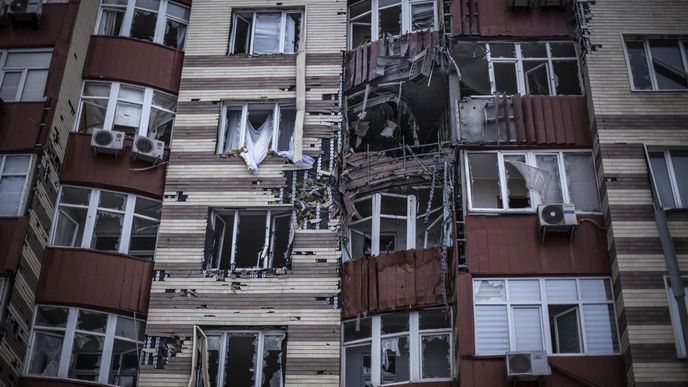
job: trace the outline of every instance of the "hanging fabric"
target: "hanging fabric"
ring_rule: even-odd
[[[241,153],[241,157],[245,160],[247,166],[252,173],[257,172],[259,166],[264,160],[268,153],[272,139],[274,124],[273,125],[274,118],[271,112],[260,127],[255,129],[249,120],[246,121],[246,129],[245,150]]]
[[[302,155],[301,159],[295,160],[295,156],[294,137],[292,136],[289,143],[289,151],[279,151],[278,153],[279,155],[288,159],[298,167],[300,168],[309,169],[314,165],[315,159],[311,157],[306,155]]]

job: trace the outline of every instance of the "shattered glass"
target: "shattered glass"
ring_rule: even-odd
[[[632,75],[634,88],[638,90],[647,90],[652,89],[652,84],[650,72],[648,66],[647,56],[645,50],[643,41],[626,41],[626,47]]]
[[[101,191],[100,196],[99,203],[99,207],[121,211],[124,211],[126,206],[127,200],[127,194],[121,194],[105,191]]]
[[[263,343],[263,362],[262,367],[263,371],[262,382],[262,387],[282,387],[283,364],[282,345],[284,339],[284,335],[265,335]]]
[[[369,338],[371,337],[372,323],[372,317],[367,317],[365,318],[360,318],[344,322],[344,342],[359,340]]]
[[[136,343],[123,340],[115,339],[113,345],[113,351],[111,361],[111,369],[108,383],[123,387],[135,387],[137,384],[137,380],[139,357],[138,355],[139,347]]]
[[[101,313],[85,310],[79,310],[79,313],[77,323],[77,329],[87,331],[98,333],[105,333],[107,324],[108,316],[107,314]]]
[[[412,26],[412,31],[428,29],[433,29],[435,24],[434,15],[434,2],[429,2],[425,3],[417,3],[411,4]]]
[[[657,85],[659,89],[684,89],[688,88],[688,80],[687,73],[685,69],[678,40],[670,39],[654,39],[649,41],[653,67],[656,75]]]
[[[246,387],[255,385],[255,374],[257,371],[256,358],[258,334],[252,334],[248,333],[242,334],[237,333],[229,335],[227,345],[227,354],[226,367],[224,377],[224,387]]]
[[[495,83],[495,91],[499,93],[504,93],[510,95],[519,94],[518,90],[516,72],[516,67],[515,63],[500,63],[498,62],[493,64]]]
[[[438,335],[425,335],[421,337],[422,355],[422,378],[451,378],[451,358],[449,338],[449,334],[440,334]]]
[[[69,310],[65,308],[57,307],[39,306],[37,310],[35,322],[35,326],[54,327],[59,327],[64,328],[66,327],[69,311]]]
[[[483,280],[479,281],[475,281],[473,289],[475,302],[506,301],[506,297],[505,282],[500,280]]]
[[[556,95],[581,95],[582,93],[578,72],[578,62],[575,60],[564,61],[566,60],[555,60],[552,62],[556,84]]]
[[[86,98],[82,98],[81,116],[79,122],[79,131],[90,133],[95,129],[103,129],[108,100],[104,99]]]
[[[144,40],[150,41],[154,40],[155,31],[157,19],[157,12],[150,11],[136,8],[133,16],[130,34],[131,37]],[[137,0],[137,7],[143,6],[143,2],[147,8],[149,7],[158,10],[157,5],[151,3],[158,3],[158,1],[153,1],[147,0],[145,1]]]
[[[402,15],[401,4],[379,10],[379,36],[382,38],[388,34],[394,36],[401,34],[401,17]],[[381,8],[388,3],[399,3],[399,1],[389,0],[381,0],[379,7]]]
[[[408,336],[381,338],[381,347],[382,353],[381,366],[382,384],[401,382],[409,381],[410,375],[409,369],[410,361],[409,353],[410,349]]]
[[[30,364],[28,368],[27,373],[31,375],[41,376],[56,377],[58,372],[61,352],[64,339],[64,332],[46,332],[36,331],[33,338],[32,352],[29,359]]]
[[[222,335],[207,335],[208,345],[208,366],[210,385],[213,386],[218,386],[218,383],[220,354],[222,343]]]
[[[76,333],[74,339],[68,375],[69,378],[90,381],[98,381],[103,351],[104,337],[100,336]]]
[[[523,65],[526,81],[526,93],[530,95],[550,95],[549,74],[547,61],[524,61]]]
[[[101,210],[98,210],[96,216],[92,239],[90,248],[105,251],[118,251],[120,246],[122,230],[125,215]]]
[[[452,324],[451,317],[451,312],[449,308],[440,308],[436,309],[431,309],[423,310],[419,311],[419,330],[425,330],[434,329],[451,328]]]
[[[512,43],[490,43],[489,46],[490,54],[491,58],[516,58],[515,45]]]
[[[409,329],[409,323],[408,312],[403,312],[399,313],[384,314],[381,318],[382,322],[382,328],[381,333],[382,335],[396,333],[407,332]]]
[[[517,208],[527,208],[531,207],[530,198],[530,192],[526,184],[526,180],[517,168],[508,161],[513,161],[525,163],[525,155],[506,155],[504,156],[508,203],[508,208],[512,209]]]

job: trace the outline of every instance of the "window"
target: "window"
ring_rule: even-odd
[[[229,104],[224,106],[218,144],[218,153],[224,153],[243,148],[247,150],[261,153],[270,150],[277,151],[289,151],[293,144],[293,137],[296,114],[295,106],[275,103],[252,103],[240,105]]]
[[[13,101],[40,101],[44,99],[46,86],[52,55],[52,50],[0,50],[0,99],[6,102]]]
[[[102,190],[68,186],[62,186],[56,211],[51,239],[51,246],[76,247],[116,252],[149,259],[153,258],[156,243],[161,211],[160,201],[129,194]]]
[[[509,351],[546,351],[551,354],[609,354],[618,352],[618,340],[610,281],[606,278],[554,278],[548,279],[521,278],[517,279],[481,279],[473,281],[476,351],[477,355],[501,355]]]
[[[686,358],[686,350],[683,338],[683,334],[678,307],[676,299],[673,295],[672,291],[667,279],[667,286],[670,309],[670,313],[672,325],[673,326],[676,343],[677,356],[680,358]],[[684,290],[686,293],[684,300],[688,309],[688,281],[684,281]]]
[[[650,160],[654,182],[657,188],[658,193],[662,208],[688,208],[688,150],[672,149],[674,150],[654,151],[649,151]]]
[[[277,330],[273,331],[262,330],[258,331],[242,331],[206,332],[208,352],[208,366],[210,386],[241,387],[282,387],[284,383],[284,376],[286,349],[285,332]]]
[[[130,37],[162,44],[180,50],[184,49],[186,35],[190,12],[189,8],[167,0],[102,0],[96,32],[101,35]]]
[[[240,11],[234,12],[232,26],[233,24],[230,40],[230,53],[258,55],[263,54],[293,54],[298,52],[302,27],[302,13],[298,11],[269,11]]]
[[[31,173],[33,160],[31,155],[4,155],[0,154],[0,216],[14,217],[22,214],[30,182],[29,176]]]
[[[349,47],[354,48],[365,43],[381,39],[388,35],[394,36],[420,30],[438,30],[438,21],[436,1],[420,0],[362,0],[349,6]]]
[[[628,64],[633,90],[688,90],[688,38],[681,39],[677,38],[670,39],[660,38],[627,38],[625,41]]]
[[[79,110],[79,119],[76,125],[79,132],[91,133],[95,129],[101,129],[121,131],[132,137],[137,134],[160,140],[169,144],[176,107],[176,97],[171,95],[148,88],[114,82],[115,83],[86,81],[83,88]]]
[[[600,212],[595,170],[591,151],[557,151],[525,152],[509,151],[507,152],[467,152],[466,175],[470,176],[469,193],[469,205],[471,210],[495,210],[530,211],[539,204],[560,203],[573,203],[577,211],[590,212]]]
[[[256,270],[287,267],[292,231],[292,211],[283,209],[258,210],[218,209],[211,212],[210,217],[206,242],[206,269],[211,270]]]
[[[43,377],[53,377],[74,379],[127,387],[136,387],[139,359],[139,352],[145,338],[145,322],[118,315],[98,312],[85,309],[38,305],[35,312],[26,371],[27,375]]]
[[[453,373],[452,311],[448,308],[438,308],[419,311],[392,313],[343,322],[343,339],[342,370],[345,370],[343,385],[347,387],[360,387],[408,382],[451,380]]]
[[[578,60],[574,45],[570,42],[530,42],[526,43],[487,43],[489,70],[492,93],[498,93],[530,95],[578,95],[582,94],[581,80],[579,74]]]

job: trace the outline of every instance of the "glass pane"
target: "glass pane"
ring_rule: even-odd
[[[172,113],[153,108],[150,111],[147,137],[160,140],[169,143],[171,138],[171,133],[175,115]]]
[[[159,9],[160,0],[136,0],[136,7],[144,8],[149,10],[156,11]]]
[[[557,155],[536,155],[536,162],[537,166],[550,172],[551,174],[550,182],[545,196],[541,198],[543,204],[556,203],[563,203],[563,198],[560,175],[558,157]]]
[[[188,7],[184,7],[170,2],[168,2],[167,8],[167,12],[168,16],[173,16],[173,17],[187,21],[189,20],[190,13],[190,9]]]
[[[209,372],[210,386],[218,386],[218,380],[220,364],[219,363],[220,359],[220,355],[223,337],[220,335],[207,335],[208,345],[208,365]]]
[[[302,21],[301,20],[301,13],[290,13],[286,15],[285,36],[285,46],[284,53],[290,54],[298,52],[298,46],[300,38],[300,33]]]
[[[354,4],[349,7],[349,15],[350,19],[353,19],[361,15],[366,12],[370,12],[371,8],[371,1],[369,0],[363,0],[365,1],[360,1]]]
[[[556,92],[557,95],[578,95],[582,94],[580,82],[578,75],[578,65],[577,61],[553,61],[553,68],[555,76]]]
[[[540,301],[540,288],[538,280],[509,280],[508,287],[509,285],[509,298],[511,302],[520,301]]]
[[[174,111],[176,110],[177,99],[173,96],[167,94],[156,92],[153,93],[152,105],[160,107],[167,110]]]
[[[292,138],[295,124],[296,112],[295,108],[280,108],[280,115],[279,134],[277,150],[280,151],[288,151],[294,147],[292,142]]]
[[[492,354],[503,354],[509,350],[509,330],[507,320],[507,310],[506,306],[498,305],[475,305],[476,350],[477,354],[481,355]]]
[[[450,335],[433,335],[431,336],[423,336],[421,340],[422,352],[422,378],[451,378],[451,368]]]
[[[141,112],[142,108],[141,105],[125,102],[118,102],[116,106],[113,129],[124,132],[132,136],[138,133],[138,130],[140,126],[141,118]]]
[[[576,287],[576,281],[572,279],[570,280],[546,280],[546,287],[547,297],[548,301],[575,301],[578,299]]]
[[[99,210],[97,212],[91,245],[92,249],[107,251],[119,251],[123,223],[124,219],[124,215]]]
[[[493,63],[495,83],[495,91],[499,93],[505,93],[511,95],[518,94],[518,90],[516,74],[516,68],[514,63]]]
[[[27,155],[20,155],[12,156],[8,155],[5,157],[5,161],[4,170],[1,172],[6,175],[11,174],[19,174],[23,175],[27,174],[30,166],[31,156]],[[0,155],[0,161],[2,158]]]
[[[520,43],[522,56],[525,58],[547,58],[546,44],[537,42],[535,43]]]
[[[45,90],[46,84],[48,77],[48,70],[29,70],[27,73],[21,98],[22,101],[35,101],[43,99],[45,94]]]
[[[380,9],[379,14],[379,38],[383,38],[387,34],[395,36],[401,34],[401,6],[393,6],[385,9]]]
[[[373,320],[370,317],[364,318],[344,322],[344,341],[352,341],[356,340],[369,338],[371,337],[372,321]]]
[[[671,157],[677,186],[682,208],[688,208],[688,151],[684,150],[671,150]]]
[[[648,66],[647,57],[645,51],[643,41],[626,41],[627,52],[632,75],[634,88],[638,90],[645,90],[652,89],[652,83]]]
[[[256,17],[253,46],[253,54],[265,54],[278,53],[280,48],[281,13],[257,13]]]
[[[351,23],[351,48],[357,47],[365,43],[371,42],[371,27],[370,23],[360,23]]]
[[[97,33],[101,35],[106,35],[115,36],[120,34],[124,16],[125,13],[123,9],[104,8],[102,11],[101,18]]]
[[[408,197],[400,197],[388,196],[382,195],[381,200],[381,214],[388,215],[407,216],[407,209]]]
[[[104,337],[77,333],[74,339],[68,376],[70,378],[88,381],[98,381],[103,348]]]
[[[32,349],[29,361],[28,374],[32,375],[41,376],[56,377],[58,372],[61,353],[64,337],[64,333],[60,332],[46,332],[36,331],[33,338]]]
[[[51,62],[52,52],[12,52],[7,55],[5,66],[5,68],[26,68],[30,67],[35,68],[48,68]]]
[[[130,244],[128,254],[142,258],[153,259],[159,226],[159,221],[153,221],[134,216],[130,238]]]
[[[74,208],[61,206],[57,215],[58,217],[56,225],[55,232],[52,245],[57,246],[81,247],[83,238],[84,227],[86,220],[88,210],[85,208]]]
[[[143,103],[144,95],[144,89],[137,87],[127,86],[123,85],[119,87],[118,98],[120,100],[125,100],[131,102]]]
[[[601,304],[599,305],[583,305],[583,317],[585,325],[585,334],[587,345],[587,353],[594,354],[605,354],[618,352],[618,341],[614,316],[613,305]]]
[[[550,324],[554,333],[553,340],[553,351],[556,353],[580,353],[582,345],[580,334],[578,312],[578,307],[570,305],[549,306]]]
[[[670,179],[664,152],[654,152],[650,154],[650,161],[655,184],[660,198],[661,204],[663,208],[675,208],[676,204]]]
[[[4,101],[15,101],[21,77],[21,73],[11,72],[6,72],[0,86],[0,98]]]
[[[55,327],[59,327],[63,328],[66,327],[69,311],[70,310],[66,308],[56,307],[38,306],[35,322],[35,326]]]
[[[412,23],[412,31],[427,29],[433,29],[435,24],[434,17],[434,5],[431,1],[430,3],[414,4],[411,5]]]
[[[472,208],[489,208],[493,209],[502,208],[498,167],[498,159],[496,153],[469,153],[468,157],[471,179],[471,192]]]
[[[7,216],[14,216],[18,215],[26,178],[18,176],[5,176],[0,179],[0,215]]]
[[[407,332],[409,329],[409,321],[407,312],[403,312],[401,313],[386,314],[381,316],[382,325],[381,332],[383,335],[393,333]]]
[[[93,129],[103,129],[108,101],[104,99],[88,99],[84,98],[82,101],[81,114],[79,122],[79,131],[82,132],[92,133]]]
[[[119,194],[111,192],[105,191],[101,191],[100,196],[99,203],[99,207],[124,211],[126,206],[127,200],[127,194]]]
[[[419,329],[422,330],[433,329],[452,328],[451,313],[449,308],[441,308],[437,309],[423,310],[419,312]]]
[[[564,155],[564,163],[569,193],[571,200],[575,206],[577,211],[587,211],[596,212],[600,211],[595,170],[591,153],[578,153],[566,152]]]
[[[67,186],[63,186],[62,189],[61,199],[60,202],[64,204],[71,204],[88,206],[89,204],[91,190],[89,189],[71,187]]]
[[[85,82],[83,94],[85,96],[92,96],[109,97],[110,91],[110,87],[111,87],[110,83],[94,82]]]
[[[134,319],[118,316],[115,334],[117,336],[139,341],[144,341],[145,337],[145,328],[146,324],[140,321]]]
[[[497,280],[483,280],[481,281],[474,281],[473,285],[474,299],[476,303],[482,302],[501,301],[506,301],[505,281]]]
[[[135,207],[135,213],[141,215],[157,219],[160,219],[162,208],[162,204],[160,201],[148,199],[143,197],[137,197]]]
[[[502,57],[507,58],[515,58],[516,56],[515,49],[515,45],[512,43],[489,43],[490,54],[492,58],[498,58]]]
[[[187,29],[186,25],[180,22],[174,20],[168,19],[166,22],[165,31],[163,41],[164,45],[180,50],[184,48]]]
[[[109,384],[125,387],[135,387],[137,384],[138,360],[138,353],[141,347],[135,343],[123,340],[115,339],[113,345],[113,350],[111,362],[111,369],[109,377]]]
[[[108,319],[108,315],[101,313],[84,310],[80,310],[79,313],[77,323],[77,329],[99,333],[105,333]]]
[[[504,160],[506,179],[508,202],[508,208],[512,209],[519,208],[531,208],[530,195],[530,191],[527,186],[526,181],[524,177],[519,170],[513,163],[525,163],[525,155],[505,155]]]
[[[656,75],[657,83],[659,89],[684,89],[688,88],[688,82],[680,49],[678,40],[649,40],[652,57],[653,67]]]
[[[274,335],[266,334],[264,337],[262,359],[262,369],[263,373],[262,378],[262,386],[271,387],[282,387],[283,385],[282,377],[284,364],[283,353],[283,345],[284,335]]]
[[[514,307],[512,312],[513,318],[513,328],[515,351],[536,351],[543,350],[542,334],[541,311],[539,307]]]
[[[346,373],[346,387],[371,387],[371,359],[370,355],[371,351],[370,345],[364,345],[366,346],[345,347],[346,368],[344,372]]]
[[[381,365],[381,372],[382,384],[386,384],[400,382],[409,381],[409,369],[410,360],[409,353],[409,339],[407,335],[401,337],[397,337],[381,339],[381,348],[382,352]]]
[[[610,285],[609,280],[605,279],[581,279],[579,283],[580,283],[581,292],[581,296],[583,300],[612,300],[612,293]]]
[[[523,66],[525,74],[526,88],[526,93],[532,95],[550,95],[549,80],[549,74],[547,66],[547,62],[533,61],[524,61]]]
[[[245,387],[254,385],[254,373],[256,369],[257,334],[231,334],[228,339],[227,348],[227,356],[225,368],[224,383],[224,387]]]
[[[154,37],[157,18],[157,13],[139,9],[135,9],[133,17],[130,35],[131,37],[149,41],[153,41]]]
[[[552,57],[568,57],[572,58],[577,57],[576,51],[573,43],[567,42],[560,43],[550,43],[550,49]]]

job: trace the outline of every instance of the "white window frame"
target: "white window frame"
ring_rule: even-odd
[[[666,165],[670,185],[674,199],[675,207],[672,208],[688,208],[688,203],[683,203],[681,198],[680,191],[675,171],[671,154],[671,150],[680,150],[676,148],[668,148],[663,150],[652,150],[650,149],[649,153],[660,153],[660,152],[664,154],[664,161]],[[664,203],[662,203],[662,208],[670,208],[664,206]],[[650,162],[652,158],[650,154]]]
[[[220,124],[218,132],[218,139],[216,147],[216,154],[224,154],[225,141],[228,136],[227,119],[227,113],[230,108],[234,108],[241,107],[242,112],[240,126],[240,141],[241,147],[246,147],[247,127],[246,125],[250,114],[249,107],[251,105],[273,104],[273,125],[272,138],[270,148],[273,152],[278,152],[280,133],[281,112],[283,108],[289,108],[295,105],[283,103],[263,103],[259,102],[241,103],[236,103],[228,102],[223,104],[221,109]],[[294,112],[296,112],[296,107],[293,107]],[[294,128],[293,138],[296,133]]]
[[[657,36],[647,36],[643,37],[624,37],[623,39],[624,51],[629,79],[631,87],[631,91],[645,92],[668,91],[688,91],[688,88],[668,89],[660,89],[658,85],[656,74],[654,67],[650,45],[650,40],[677,40],[679,44],[679,48],[683,61],[684,71],[688,73],[688,37],[679,36],[675,37]],[[651,89],[640,89],[636,87],[629,56],[627,42],[642,42],[646,60],[646,63],[651,83]]]
[[[164,45],[164,38],[167,19],[186,25],[187,29],[187,37],[189,21],[167,14],[168,3],[172,3],[177,6],[184,8],[190,11],[189,7],[177,2],[166,0],[159,0],[160,4],[157,11],[149,10],[152,12],[157,12],[154,38],[152,42]],[[97,18],[95,32],[97,33],[100,29],[100,25],[103,18],[103,8],[116,8],[125,10],[120,31],[114,35],[103,35],[106,36],[117,36],[130,37],[134,13],[135,8],[141,8],[136,6],[136,0],[129,0],[125,6],[114,4],[104,4],[101,0]],[[180,47],[176,48],[169,46],[165,46],[170,48],[182,51],[184,50],[186,41]]]
[[[16,214],[12,215],[0,215],[0,218],[5,217],[11,217],[20,216],[24,213],[33,176],[33,172],[35,167],[35,157],[31,154],[0,154],[0,183],[4,177],[24,176],[25,179],[20,201]],[[27,172],[23,174],[19,173],[3,173],[7,157],[12,157],[14,156],[29,156],[30,159]]]
[[[131,338],[116,335],[117,320],[119,316],[135,320],[138,324],[145,324],[144,320],[138,319],[131,316],[121,315],[83,308],[52,305],[36,305],[34,308],[31,326],[31,331],[28,348],[24,364],[24,374],[28,376],[37,376],[52,379],[72,379],[68,377],[74,340],[76,333],[103,337],[103,349],[101,357],[99,375],[97,383],[110,385],[108,382],[111,370],[111,365],[115,339],[134,343],[142,349],[144,342],[131,339]],[[33,375],[29,373],[30,368],[31,356],[33,352],[35,343],[35,336],[37,332],[55,332],[64,334],[57,376],[49,376]],[[36,327],[35,323],[39,307],[51,307],[65,309],[69,311],[66,327]],[[107,315],[106,333],[102,333],[77,329],[79,311],[92,312]]]
[[[350,14],[350,8],[357,3],[353,3],[346,8],[349,16],[347,25],[348,39],[348,45],[349,49],[353,49],[353,26],[360,19],[370,13],[371,23],[371,41],[376,41],[380,39],[379,18],[379,11],[398,6],[399,3],[381,7],[379,5],[379,0],[371,0],[371,10],[363,13],[352,20]],[[420,4],[424,4],[433,3],[434,25],[430,30],[439,31],[439,24],[438,5],[436,0],[398,0],[401,4],[401,35],[412,32],[412,6]]]
[[[497,93],[494,66],[495,63],[509,63],[515,65],[517,86],[519,94],[524,95],[528,95],[526,76],[526,72],[522,63],[530,61],[546,62],[549,82],[549,96],[557,96],[557,80],[554,69],[554,62],[559,61],[576,61],[578,72],[577,76],[581,93],[580,95],[584,95],[584,85],[581,76],[581,66],[578,57],[563,57],[553,56],[550,45],[552,43],[570,43],[577,49],[573,42],[568,41],[526,42],[529,43],[541,43],[546,45],[547,57],[538,58],[534,57],[524,58],[521,49],[521,42],[499,42],[495,41],[490,43],[496,43],[514,44],[515,50],[515,58],[499,57],[492,57],[489,42],[485,44],[487,53],[488,69],[491,91],[492,94]]]
[[[453,358],[454,354],[453,329],[454,314],[452,308],[429,308],[418,311],[408,311],[409,325],[409,331],[382,334],[382,316],[396,314],[392,313],[371,316],[371,337],[348,341],[344,340],[344,328],[341,333],[341,369],[346,371],[346,348],[369,346],[371,361],[371,382],[374,386],[387,385],[402,385],[417,382],[452,381],[456,372]],[[387,338],[409,336],[409,381],[383,384],[381,379],[382,355],[381,340]],[[435,335],[449,335],[450,378],[422,378],[422,337]],[[435,329],[420,329],[419,318],[421,312],[435,309],[445,309],[449,310],[452,327]],[[346,373],[341,372],[341,386],[346,386]],[[342,324],[347,323],[343,320]]]
[[[676,354],[679,359],[685,359],[688,357],[683,339],[683,335],[677,302],[673,294],[670,282],[668,276],[664,276],[664,280],[667,293],[670,315],[676,350]],[[688,309],[688,279],[683,278],[684,290],[686,293],[684,300]]]
[[[73,247],[87,249],[91,249],[91,245],[98,212],[101,208],[99,202],[101,192],[105,192],[127,196],[127,200],[123,211],[109,208],[102,208],[102,211],[122,215],[123,219],[118,253],[125,254],[130,254],[130,249],[131,235],[134,219],[137,218],[153,222],[157,222],[159,227],[160,223],[160,219],[153,218],[139,213],[135,213],[135,207],[137,198],[142,196],[120,192],[108,190],[78,186],[65,185],[61,187],[55,208],[49,241],[49,245],[53,247]],[[67,246],[55,245],[54,242],[57,232],[57,226],[60,215],[60,211],[62,207],[86,209],[87,213],[85,224],[80,224],[69,217],[67,218],[73,222],[84,228],[82,240],[80,246]],[[65,204],[61,203],[62,193],[64,187],[77,188],[77,189],[90,190],[89,201],[89,205]],[[157,199],[141,197],[148,200],[157,201]]]
[[[9,68],[5,67],[7,58],[9,54],[22,53],[51,53],[51,64],[52,62],[52,57],[53,49],[13,49],[11,50],[0,50],[0,87],[4,81],[5,74],[9,72],[14,73],[20,72],[21,74],[19,83],[17,88],[17,92],[14,99],[10,100],[6,100],[3,102],[21,102],[42,101],[46,100],[45,94],[41,99],[35,100],[30,100],[22,101],[26,79],[29,70],[41,70],[50,71],[50,62],[47,67],[40,66],[36,66],[16,68]],[[44,90],[47,85],[47,78],[44,86]]]
[[[479,322],[476,315],[476,306],[506,306],[510,352],[515,350],[515,341],[513,314],[514,307],[536,307],[540,309],[542,341],[542,348],[550,356],[594,356],[615,355],[621,352],[599,353],[589,353],[585,326],[584,305],[611,305],[614,312],[614,318],[612,323],[617,335],[616,347],[620,349],[620,337],[617,319],[616,308],[612,294],[610,298],[605,300],[583,300],[580,280],[607,280],[613,293],[611,278],[606,277],[533,277],[487,278],[473,278],[472,284],[473,294],[473,318],[474,326],[478,326]],[[582,344],[580,353],[555,353],[552,343],[549,308],[550,305],[574,305],[577,309],[578,319],[579,339]],[[547,300],[546,280],[576,280],[577,300]],[[540,300],[523,301],[511,300],[509,283],[521,280],[537,280],[539,284]],[[482,281],[504,281],[505,301],[495,300],[476,302],[475,297],[475,287]],[[478,330],[474,329],[473,336],[477,356],[487,356],[504,355],[503,351],[499,353],[492,352],[484,353],[478,353]]]
[[[474,208],[473,203],[472,192],[473,188],[470,161],[469,163],[469,154],[497,154],[499,186],[501,198],[508,198],[505,161],[503,156],[525,156],[526,163],[530,166],[537,166],[536,157],[542,155],[556,155],[558,158],[559,182],[562,193],[562,198],[564,203],[572,203],[572,199],[568,187],[564,158],[564,154],[569,153],[582,153],[589,154],[594,163],[594,155],[592,151],[582,150],[555,150],[541,149],[543,150],[525,151],[469,151],[465,152],[465,174],[467,181],[466,185],[468,205],[471,212],[499,212],[530,213],[534,212],[539,204],[542,204],[542,199],[538,193],[533,190],[529,190],[530,196],[531,207],[510,209],[508,206],[508,200],[502,200],[502,208]],[[586,214],[584,213],[601,214],[601,204],[599,200],[599,193],[596,189],[600,211],[583,211],[576,209],[577,213]],[[597,182],[597,176],[595,171],[595,181]],[[556,183],[553,180],[550,184]]]
[[[246,55],[263,55],[286,54],[296,54],[296,52],[292,53],[285,52],[286,46],[286,20],[289,14],[301,14],[300,22],[301,24],[298,30],[300,35],[298,40],[300,45],[305,44],[305,37],[303,36],[304,16],[303,10],[297,9],[274,9],[244,10],[238,9],[233,11],[232,16],[232,25],[230,35],[228,51],[230,55],[235,54],[236,30],[238,25],[237,20],[240,16],[239,14],[252,13],[250,37],[248,35],[249,45]],[[279,40],[280,40],[278,52],[261,54],[254,54],[254,43],[256,23],[256,16],[263,13],[281,13],[281,18],[280,33]]]
[[[268,331],[264,330],[209,330],[205,332],[206,337],[215,336],[222,336],[218,362],[218,372],[217,379],[218,385],[222,385],[224,380],[225,365],[227,361],[227,352],[228,338],[234,334],[252,334],[257,335],[256,352],[257,366],[254,372],[254,387],[259,387],[262,385],[263,369],[263,363],[261,355],[263,353],[265,336],[281,336],[283,341],[286,340],[286,332],[281,330],[272,330]],[[286,359],[287,354],[286,347],[282,352],[282,357]],[[282,381],[281,385],[285,386],[285,378],[283,373],[281,376]],[[282,365],[282,371],[284,372],[286,365],[286,361]]]
[[[126,83],[116,82],[96,81],[86,80],[82,84],[77,114],[77,118],[74,122],[74,132],[79,132],[79,127],[84,103],[84,99],[90,99],[107,100],[106,111],[102,130],[113,130],[116,110],[118,101],[121,101],[141,106],[141,119],[137,133],[139,135],[149,137],[149,126],[151,114],[151,109],[155,108],[164,112],[172,114],[173,118],[176,117],[176,110],[170,110],[161,106],[153,105],[153,97],[155,93],[167,96],[177,100],[175,96],[155,89]],[[125,99],[118,99],[119,91],[121,86],[143,89],[143,102],[134,101]],[[108,97],[100,96],[91,96],[85,95],[86,83],[95,84],[109,85],[110,89]]]

